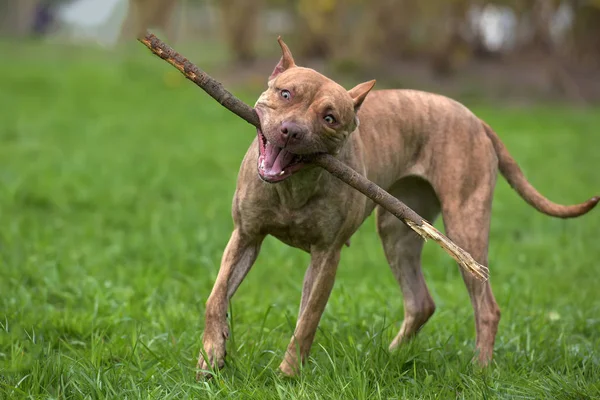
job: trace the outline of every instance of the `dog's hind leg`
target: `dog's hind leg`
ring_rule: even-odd
[[[226,340],[229,334],[229,330],[226,316],[229,301],[245,277],[257,258],[264,237],[252,238],[246,236],[236,229],[232,234],[222,257],[220,269],[215,283],[206,304],[205,321],[205,330],[203,336],[203,352],[200,352],[197,368],[200,369],[197,378],[211,375],[207,372],[212,368],[223,368],[226,349]]]
[[[488,186],[482,185],[464,201],[446,201],[442,198],[442,213],[447,236],[459,246],[469,252],[474,259],[483,265],[488,265],[488,248],[491,208],[492,189]],[[500,318],[500,311],[493,294],[489,281],[482,281],[460,269],[469,294],[474,311],[476,334],[476,347],[480,364],[485,367],[492,359],[494,344]]]
[[[415,335],[434,313],[435,305],[426,285],[421,268],[421,256],[424,240],[393,215],[378,206],[376,211],[377,215],[377,229],[382,242],[385,254],[394,275],[400,285],[404,300],[404,319],[399,332],[390,345],[390,350],[395,349],[399,344]],[[439,202],[430,184],[421,178],[413,177],[407,177],[396,182],[389,191],[393,195],[405,203],[431,223],[435,220],[439,213]]]

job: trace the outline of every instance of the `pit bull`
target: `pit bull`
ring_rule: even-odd
[[[242,161],[232,207],[234,229],[224,252],[216,281],[206,304],[203,344],[198,363],[198,377],[210,376],[211,370],[223,367],[229,330],[227,320],[228,303],[256,260],[265,237],[270,234],[288,245],[309,252],[312,260],[305,274],[296,328],[279,368],[285,375],[294,376],[307,358],[321,317],[333,286],[342,248],[375,208],[377,229],[387,260],[400,286],[404,302],[404,318],[399,332],[389,346],[394,349],[414,336],[434,313],[435,305],[426,285],[421,268],[422,238],[395,217],[346,184],[309,162],[309,156],[319,153],[331,154],[398,198],[432,224],[441,212],[447,236],[485,266],[488,261],[488,245],[492,200],[498,170],[525,201],[539,211],[552,217],[571,218],[585,214],[597,204],[600,198],[594,197],[584,203],[566,206],[550,202],[531,185],[494,131],[464,106],[444,96],[412,90],[372,90],[375,81],[364,82],[348,90],[313,69],[297,66],[288,47],[279,39],[283,55],[268,79],[268,86],[255,104],[261,127]],[[462,273],[473,306],[476,332],[476,361],[485,366],[490,362],[501,313],[488,282]]]

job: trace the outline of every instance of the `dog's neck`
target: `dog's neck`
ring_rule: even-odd
[[[293,175],[289,178],[279,183],[273,185],[282,206],[288,209],[299,209],[308,203],[311,199],[327,195],[327,190],[330,190],[332,186],[330,182],[336,179],[326,171],[317,166],[312,166]],[[341,161],[346,162],[349,155],[349,150],[351,147],[351,136],[336,156]]]
[[[274,190],[277,194],[280,204],[287,209],[298,209],[303,207],[313,198],[320,195],[323,190],[327,187],[328,182],[331,177],[328,173],[319,167],[315,166],[298,172],[284,181],[273,185]]]

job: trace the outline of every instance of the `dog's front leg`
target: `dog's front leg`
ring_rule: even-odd
[[[336,271],[340,260],[340,248],[311,251],[311,262],[305,276],[299,315],[294,334],[286,352],[284,359],[279,368],[285,375],[292,376],[298,374],[300,363],[304,363],[308,355],[322,314],[325,308],[335,280]]]
[[[203,347],[204,353],[200,352],[197,368],[199,369],[197,378],[208,376],[210,368],[223,368],[226,351],[226,340],[230,334],[227,321],[227,310],[229,301],[245,277],[257,258],[264,237],[248,237],[236,229],[232,234],[223,255],[219,272],[211,293],[206,303],[205,322],[205,330],[203,336]]]

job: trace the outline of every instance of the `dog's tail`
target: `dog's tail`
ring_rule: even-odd
[[[585,214],[595,207],[600,200],[600,196],[595,196],[583,203],[572,205],[563,205],[552,202],[541,194],[528,182],[520,168],[505,146],[495,132],[483,121],[481,121],[487,135],[492,143],[498,158],[499,170],[514,190],[529,204],[542,213],[550,216],[562,218],[574,218]]]

